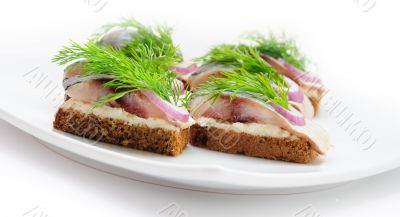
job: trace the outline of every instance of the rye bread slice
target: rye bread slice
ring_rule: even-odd
[[[54,128],[59,130],[98,141],[109,143],[135,149],[143,150],[166,155],[175,156],[181,153],[188,143],[189,137],[189,128],[186,128],[178,130],[173,130],[161,128],[153,128],[140,124],[132,124],[122,120],[106,117],[102,117],[93,113],[86,113],[72,107],[63,108],[61,105],[56,114],[53,124]]]
[[[222,129],[210,126],[201,126],[198,124],[190,126],[190,143],[195,146],[206,148],[211,150],[233,154],[241,154],[253,157],[268,158],[266,159],[279,160],[300,163],[307,163],[311,162],[317,158],[318,154],[305,139],[291,137],[281,138],[251,135],[247,133],[241,133],[234,131]]]

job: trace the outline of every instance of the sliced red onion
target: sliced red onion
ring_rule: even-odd
[[[304,99],[304,95],[303,93],[299,87],[295,82],[290,79],[285,77],[286,82],[288,85],[289,86],[288,99],[291,101],[302,103]]]
[[[152,91],[142,91],[143,94],[155,105],[171,117],[179,121],[183,122],[187,122],[189,119],[189,113],[186,109],[178,107],[162,99]]]
[[[281,59],[278,59],[279,63],[284,66],[287,70],[293,74],[296,79],[298,79],[302,80],[306,82],[314,83],[318,83],[318,84],[322,83],[320,79],[316,77],[306,73],[298,69],[285,61]]]
[[[185,67],[181,66],[171,66],[170,69],[171,70],[175,71],[180,74],[190,74],[194,72],[198,69],[198,67],[196,63],[194,63],[190,64],[191,65]]]
[[[304,126],[306,123],[305,119],[303,115],[295,111],[290,111],[285,109],[278,105],[271,103],[271,106],[280,114],[284,117],[290,122],[295,125],[302,126]]]
[[[277,58],[279,59],[276,59],[278,63],[282,66],[284,66],[286,62],[281,58]]]

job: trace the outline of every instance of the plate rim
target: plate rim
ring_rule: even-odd
[[[67,151],[87,159],[100,162],[108,165],[157,179],[166,180],[174,183],[183,184],[190,186],[221,190],[228,189],[238,189],[242,190],[251,189],[281,189],[300,188],[315,187],[343,183],[368,177],[392,170],[400,166],[400,158],[396,158],[385,161],[381,161],[372,167],[357,169],[347,170],[340,172],[325,172],[289,173],[269,173],[261,174],[258,172],[252,172],[229,168],[222,166],[206,164],[202,165],[183,165],[172,162],[158,162],[135,156],[125,156],[117,152],[92,145],[89,145],[72,137],[66,136],[59,132],[49,133],[33,124],[27,122],[0,107],[0,118],[23,131],[60,149]],[[134,162],[136,166],[132,167],[127,166],[126,163],[131,163]],[[129,161],[125,160],[121,161],[122,158],[129,158]],[[196,177],[195,181],[188,177]],[[176,174],[185,174],[184,176],[180,175],[176,177]],[[290,181],[296,177],[296,182]],[[231,182],[225,182],[228,178]],[[155,169],[159,171],[154,173]]]

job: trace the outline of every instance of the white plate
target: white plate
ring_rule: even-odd
[[[215,152],[190,146],[178,157],[171,157],[99,143],[52,129],[52,122],[58,103],[62,101],[61,73],[46,74],[43,67],[32,71],[29,70],[20,74],[16,73],[8,77],[8,82],[3,84],[1,94],[2,101],[0,105],[0,117],[10,123],[43,141],[49,147],[64,155],[94,167],[116,174],[139,180],[175,187],[214,192],[260,194],[272,193],[279,194],[309,191],[326,188],[335,185],[369,176],[389,170],[399,166],[400,160],[399,155],[400,147],[392,140],[395,130],[380,124],[399,120],[399,118],[375,104],[365,101],[354,95],[345,96],[346,90],[344,86],[335,85],[335,82],[330,82],[331,91],[322,105],[320,115],[316,120],[327,129],[335,146],[329,151],[327,155],[319,158],[317,162],[306,165],[267,160]],[[353,129],[353,134],[345,126],[341,126],[337,122],[347,115],[353,113],[348,123],[359,123]],[[342,103],[333,111],[331,104],[337,100]],[[378,117],[369,115],[383,110]],[[342,116],[338,115],[346,106]],[[53,64],[48,63],[49,70]],[[364,129],[368,130],[363,134]],[[51,92],[54,87],[55,91]]]
[[[398,66],[399,35],[391,25],[381,25],[393,20],[380,6],[365,14],[356,5],[349,3],[326,4],[315,1],[287,7],[288,2],[275,1],[240,4],[230,4],[229,12],[220,19],[200,13],[193,13],[193,4],[183,4],[179,1],[142,1],[139,5],[136,1],[116,2],[111,2],[101,11],[94,11],[86,1],[70,1],[41,4],[31,1],[24,2],[22,7],[19,1],[14,5],[18,12],[7,10],[0,14],[4,23],[0,45],[0,117],[12,124],[43,141],[46,145],[62,154],[102,170],[144,181],[183,188],[217,192],[263,194],[301,192],[325,188],[387,171],[400,165],[400,149],[398,138],[400,102],[397,88],[400,77]],[[147,23],[151,21],[168,24],[175,27],[174,40],[180,44],[186,57],[195,57],[201,55],[214,43],[231,42],[243,32],[251,30],[285,30],[296,37],[309,57],[320,66],[321,77],[330,91],[321,107],[321,111],[316,121],[326,128],[335,147],[313,164],[305,165],[266,160],[214,152],[190,146],[178,157],[170,157],[103,144],[94,144],[89,140],[53,130],[52,123],[56,109],[63,97],[61,82],[62,69],[49,61],[59,48],[71,39],[81,42],[102,24],[114,21],[122,16],[133,16]],[[210,14],[218,14],[229,4],[225,1],[196,3],[196,11],[206,11]],[[353,134],[338,122],[352,113],[347,123],[358,123]],[[336,101],[341,102],[335,110],[331,105]],[[345,16],[337,16],[337,11],[341,11]],[[366,145],[361,143],[371,135]],[[376,142],[370,149],[368,147],[376,138]],[[38,10],[45,5],[47,10]]]

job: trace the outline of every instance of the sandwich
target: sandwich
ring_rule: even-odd
[[[188,82],[194,92],[190,104],[190,112],[196,123],[190,127],[190,144],[212,150],[234,154],[243,154],[248,156],[301,163],[308,163],[313,161],[320,155],[325,154],[330,146],[329,137],[323,129],[310,119],[311,115],[295,106],[291,100],[295,91],[302,91],[294,88],[296,83],[292,83],[261,57],[259,51],[253,47],[225,45],[215,46],[208,54],[198,59],[204,63]],[[310,103],[307,107],[312,107]]]
[[[143,25],[134,20],[128,19],[120,23],[107,25],[97,34],[82,45],[72,41],[69,46],[64,46],[52,60],[61,65],[68,65],[64,72],[63,85],[65,89],[65,101],[56,112],[53,128],[69,133],[99,141],[136,149],[174,156],[180,154],[189,142],[189,128],[194,122],[187,109],[189,92],[183,88],[183,83],[176,79],[176,73],[169,68],[182,61],[182,56],[177,46],[173,45],[170,29],[165,27],[151,28]]]

